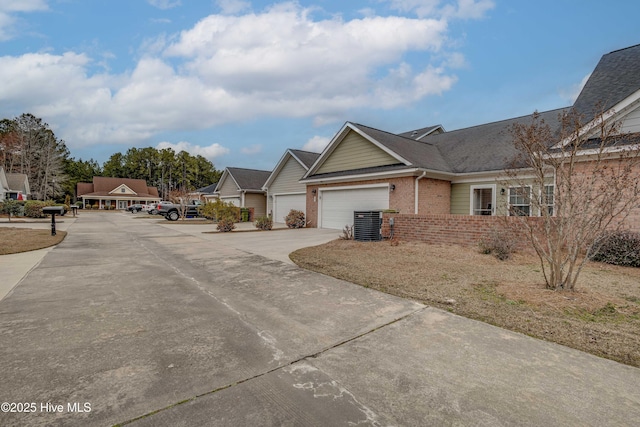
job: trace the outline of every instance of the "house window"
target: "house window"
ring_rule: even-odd
[[[125,193],[126,189],[125,191],[125,188],[121,188],[121,193]]]
[[[509,215],[514,216],[530,216],[531,214],[530,198],[531,194],[531,187],[525,186],[520,187],[509,187]]]
[[[472,215],[492,215],[493,213],[492,207],[493,203],[493,188],[472,188]]]
[[[541,205],[543,209],[546,207],[549,216],[554,216],[554,185],[545,185],[542,195],[542,201]]]

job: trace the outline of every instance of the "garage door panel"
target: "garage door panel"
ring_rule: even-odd
[[[353,225],[353,212],[359,210],[366,210],[389,209],[389,198],[388,187],[380,187],[342,190],[324,190],[321,194],[322,199],[321,216],[321,227],[326,228],[343,229],[345,225]]]
[[[306,215],[306,194],[296,194],[292,195],[276,195],[275,198],[274,221],[279,223],[283,223],[285,222],[284,218],[289,214],[290,210],[295,209],[304,212]]]

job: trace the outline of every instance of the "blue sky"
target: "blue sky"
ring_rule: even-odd
[[[67,145],[73,157],[104,162],[114,153],[133,147],[170,147],[207,157],[219,168],[231,166],[271,170],[288,147],[320,151],[347,120],[395,133],[437,124],[451,130],[570,105],[602,54],[640,43],[637,19],[640,14],[640,2],[615,0],[605,2],[593,0],[302,0],[296,1],[194,0],[0,0],[0,118],[12,118],[28,112],[42,118]]]

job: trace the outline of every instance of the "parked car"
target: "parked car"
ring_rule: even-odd
[[[127,211],[134,213],[142,211],[144,209],[144,205],[140,204],[134,204],[127,207]]]
[[[166,201],[162,201],[157,203],[152,203],[148,205],[147,206],[146,212],[151,215],[155,215],[158,214],[158,210],[157,207],[158,205],[163,203],[166,204],[171,203]]]
[[[167,219],[171,221],[177,221],[180,217],[180,213],[181,205],[168,202],[160,202],[157,206],[158,214],[162,215]],[[189,202],[186,206],[186,217],[191,218],[200,216],[199,208],[203,203],[197,200],[194,200]]]

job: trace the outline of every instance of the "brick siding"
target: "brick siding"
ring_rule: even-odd
[[[472,246],[477,245],[481,238],[495,227],[505,227],[505,221],[516,221],[523,218],[491,216],[447,215],[421,215],[384,213],[383,218],[382,235],[386,238],[390,238],[389,218],[394,218],[394,237],[406,241],[418,241],[433,244]],[[519,249],[528,249],[526,236],[514,236],[521,244]],[[527,217],[526,221],[541,221],[540,217]]]

